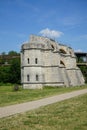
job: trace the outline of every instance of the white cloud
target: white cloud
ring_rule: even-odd
[[[81,49],[77,49],[77,50],[74,51],[76,52],[82,52],[82,50]]]
[[[62,34],[63,36],[63,32],[58,31],[54,30],[49,30],[51,29],[47,28],[42,30],[38,33],[42,34],[42,36],[44,36],[52,38],[56,38],[61,37]]]

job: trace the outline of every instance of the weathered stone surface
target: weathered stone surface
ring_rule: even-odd
[[[51,39],[43,37],[31,35],[30,37],[30,41],[29,43],[25,43],[22,45],[21,52],[21,83],[23,84],[23,88],[32,89],[38,88],[42,88],[44,86],[65,86],[69,87],[70,86],[83,85],[84,83],[84,79],[82,74],[80,70],[76,65],[76,57],[75,57],[73,49],[67,46],[63,45],[60,44]]]

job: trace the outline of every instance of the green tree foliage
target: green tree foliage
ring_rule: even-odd
[[[20,72],[21,74],[20,69],[20,59],[16,59],[12,60],[12,61],[9,72],[10,82],[11,83],[20,83]]]
[[[1,62],[0,69],[0,83],[10,83],[19,84],[20,82],[20,72],[21,74],[20,69],[20,55],[19,57],[15,57],[15,58],[10,57],[10,59],[8,59],[8,58],[9,55],[13,56],[11,55],[15,56],[13,55],[18,55],[20,54],[14,51],[10,51],[8,54],[8,56],[5,57],[6,56],[4,55],[1,56],[1,60],[4,62]],[[5,64],[6,60],[8,64],[9,63],[10,64],[5,65]],[[3,58],[2,56],[3,56],[4,56]]]
[[[13,56],[19,55],[20,54],[15,51],[10,51],[9,50],[8,55]]]
[[[3,52],[2,53],[0,56],[0,64],[4,64],[6,61],[6,56],[5,58],[6,54],[7,53]]]
[[[6,53],[4,52],[0,53],[3,55],[6,55]]]
[[[8,66],[1,66],[0,69],[0,82],[3,83],[8,83],[9,81],[9,73],[10,67]]]
[[[80,66],[80,68],[84,76],[86,84],[87,82],[87,66]]]

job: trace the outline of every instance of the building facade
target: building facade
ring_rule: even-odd
[[[73,86],[84,85],[84,79],[82,74],[80,70],[76,65],[76,57],[74,53],[73,49],[65,45],[59,43],[51,39],[44,37],[32,35],[30,36],[30,40],[28,43],[24,43],[21,48],[21,82],[24,88],[30,89],[41,88],[44,86],[67,86],[65,87]]]

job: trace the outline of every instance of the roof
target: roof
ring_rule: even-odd
[[[87,56],[87,52],[75,52],[76,56]]]

